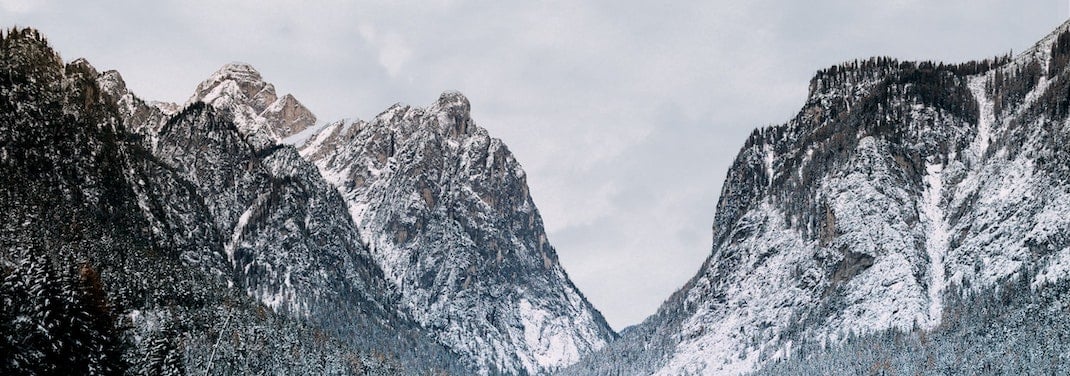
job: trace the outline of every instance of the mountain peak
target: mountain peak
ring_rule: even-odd
[[[98,78],[98,83],[105,92],[115,98],[120,98],[128,93],[128,89],[125,81],[119,72],[115,70],[109,70],[102,73]]]
[[[269,137],[277,141],[299,132],[315,124],[316,116],[293,96],[289,94],[279,97],[273,84],[265,82],[261,74],[249,63],[233,62],[224,65],[199,85],[189,102],[200,101],[218,108],[225,108],[241,116],[238,122],[244,125],[239,127],[246,133],[254,133],[266,126],[270,132]]]
[[[440,96],[436,102],[432,107],[432,111],[438,113],[440,117],[440,123],[448,129],[450,135],[453,136],[468,134],[470,130],[471,121],[471,105],[468,99],[463,94],[458,91],[445,91]]]
[[[911,62],[882,57],[848,62],[817,72],[805,105],[791,121],[754,132],[729,169],[715,213],[713,248],[699,273],[666,301],[655,316],[624,332],[622,339],[565,374],[744,374],[809,374],[821,372],[798,365],[837,351],[844,356],[809,363],[823,367],[857,362],[861,369],[841,368],[840,374],[861,374],[872,362],[858,361],[859,350],[885,358],[913,359],[913,351],[928,359],[953,358],[959,374],[1023,372],[972,367],[951,349],[990,325],[977,323],[970,311],[989,309],[975,300],[957,300],[961,296],[1001,298],[1012,280],[1029,292],[1066,282],[1068,269],[1051,267],[1066,262],[1066,242],[1047,240],[1058,231],[1039,233],[1032,229],[1070,229],[1054,202],[1066,202],[1067,170],[1053,160],[1066,156],[1065,125],[1070,115],[1066,95],[1070,73],[1070,25],[1067,21],[1020,55],[953,64],[930,61]],[[920,350],[874,350],[878,335],[922,335]],[[1015,315],[1042,304],[1001,301],[997,306]],[[1022,333],[1029,338],[1044,338],[1014,322],[1006,332]],[[1000,348],[1006,339],[975,344],[985,351]],[[762,368],[785,359],[777,373]],[[927,366],[910,372],[931,373],[940,366]]]
[[[79,58],[67,64],[71,66],[79,67],[87,72],[91,73],[92,75],[96,76],[98,73],[96,69],[87,59],[83,58]]]
[[[231,62],[224,65],[215,72],[212,76],[215,77],[225,77],[239,81],[252,82],[262,82],[262,75],[251,64],[240,62]]]
[[[470,102],[464,94],[458,91],[448,90],[450,91],[444,91],[439,97],[436,103],[438,108],[452,113],[461,114],[468,116],[471,108]]]
[[[241,102],[246,102],[254,108],[255,112],[259,113],[278,99],[273,85],[265,82],[259,72],[249,64],[243,63],[229,63],[224,65],[198,86],[195,93],[189,102],[202,101],[208,104],[216,105],[219,100],[224,97]]]
[[[295,97],[290,94],[285,94],[283,97],[277,100],[267,107],[260,115],[269,121],[278,136],[284,138],[300,132],[310,127],[315,124],[317,118],[314,114],[300,103]]]

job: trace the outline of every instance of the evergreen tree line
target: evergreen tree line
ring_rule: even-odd
[[[931,330],[916,328],[910,332],[893,329],[862,335],[851,335],[842,343],[824,347],[812,342],[796,349],[790,358],[770,363],[755,375],[959,375],[1003,374],[1010,375],[1063,375],[1070,363],[1070,280],[1063,280],[1039,287],[1031,285],[1035,275],[1024,269],[997,287],[980,290],[957,288],[958,293],[949,294],[943,322]]]

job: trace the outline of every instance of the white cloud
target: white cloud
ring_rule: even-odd
[[[366,42],[377,50],[378,60],[379,63],[391,77],[397,77],[403,67],[409,60],[413,54],[404,37],[399,34],[393,32],[389,32],[384,34],[379,34],[371,24],[362,24],[359,28],[359,34]]]

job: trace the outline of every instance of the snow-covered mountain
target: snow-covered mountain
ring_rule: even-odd
[[[402,305],[442,343],[466,357],[477,359],[482,373],[497,369],[511,374],[547,372],[572,363],[611,340],[614,334],[602,317],[569,280],[545,234],[540,216],[530,197],[523,169],[500,140],[492,138],[470,118],[470,101],[457,92],[447,92],[427,108],[395,105],[370,121],[342,121],[329,124],[301,143],[301,154],[312,161],[345,198],[350,214],[386,276],[400,288]]]
[[[363,251],[385,274],[389,287],[398,291],[400,302],[387,308],[409,315],[433,338],[475,365],[480,373],[539,373],[567,365],[605,344],[614,334],[601,316],[572,285],[545,236],[537,211],[528,194],[523,171],[500,140],[491,138],[469,118],[469,101],[458,93],[446,93],[428,110],[395,105],[370,123],[341,121],[310,129],[314,116],[289,94],[278,100],[272,85],[264,82],[257,71],[247,64],[227,64],[200,85],[187,104],[205,103],[216,109],[224,109],[253,148],[284,151],[288,162],[307,169],[305,162],[296,160],[289,143],[300,143],[302,155],[317,166],[325,180],[306,170],[300,172],[320,193],[328,184],[344,196],[345,202],[324,202],[334,217],[319,215],[310,218],[360,231],[349,236],[363,241],[350,246]],[[278,270],[300,261],[293,259],[266,263],[266,270],[274,270],[286,288],[289,272]],[[235,210],[234,241],[255,207],[248,207],[240,217]],[[274,304],[294,293],[268,290],[265,303]],[[271,240],[253,244],[252,249],[262,250],[279,243]],[[281,207],[279,224],[298,212]],[[221,206],[238,209],[249,206],[235,202]],[[215,166],[202,169],[216,173],[227,170]],[[287,252],[291,244],[276,252],[265,252],[274,255]],[[337,212],[347,213],[345,221],[337,218]]]
[[[1055,370],[1066,366],[1065,343],[1040,335],[1032,345],[1002,353],[1005,361],[992,363],[987,351],[972,352],[972,344],[999,350],[1036,326],[1008,327],[1014,316],[1036,311],[1061,316],[1067,299],[1064,282],[1070,270],[1070,148],[1070,90],[1070,22],[1016,57],[953,65],[878,58],[839,65],[819,72],[811,81],[810,94],[801,112],[787,124],[754,130],[728,173],[714,219],[712,253],[696,276],[666,301],[654,316],[621,333],[621,339],[565,373],[580,374],[731,375],[755,371],[782,362],[797,362],[776,371],[789,374],[887,372],[1020,372],[1012,358]],[[857,339],[870,333],[912,333],[913,351],[930,355],[897,364],[888,354],[900,340]],[[981,322],[967,322],[967,317],[987,317],[975,310],[1011,312],[988,328],[975,329]],[[842,359],[821,358],[822,366],[810,358],[845,345]],[[971,303],[993,295],[994,307],[971,307]],[[1015,333],[992,337],[993,330]]]
[[[199,85],[186,104],[147,102],[130,92],[118,71],[99,72],[82,58],[66,65],[35,30],[14,29],[0,37],[0,158],[2,210],[0,273],[0,351],[17,355],[0,366],[0,373],[49,372],[68,354],[94,354],[78,346],[104,346],[112,355],[85,367],[109,367],[151,374],[181,373],[238,374],[261,372],[332,374],[542,374],[569,364],[606,344],[615,334],[569,280],[547,240],[520,167],[505,147],[472,122],[465,97],[450,92],[428,110],[397,106],[372,122],[317,124],[315,116],[290,94],[280,96],[249,64],[227,64]],[[62,329],[86,316],[100,328]],[[61,336],[70,340],[38,341]]]

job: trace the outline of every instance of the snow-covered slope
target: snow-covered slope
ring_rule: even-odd
[[[615,335],[604,320],[569,280],[547,239],[537,210],[528,193],[524,171],[500,140],[492,138],[470,118],[470,101],[457,92],[446,92],[428,108],[394,105],[371,121],[334,122],[303,142],[300,154],[313,161],[327,179],[344,196],[353,220],[388,279],[400,287],[402,305],[423,325],[431,330],[437,340],[477,363],[481,372],[542,373],[567,365],[602,346]]]
[[[997,291],[1003,283],[1029,274],[1035,287],[1068,277],[1070,249],[1070,174],[1067,170],[1068,108],[1070,25],[1065,25],[1017,58],[964,64],[904,63],[882,58],[845,64],[822,71],[812,80],[810,96],[801,112],[787,124],[754,131],[729,171],[715,216],[713,251],[699,273],[645,322],[622,332],[622,339],[569,371],[576,374],[602,374],[719,375],[752,372],[770,361],[790,357],[799,346],[833,346],[848,337],[887,329],[928,330],[948,322],[946,297]]]

